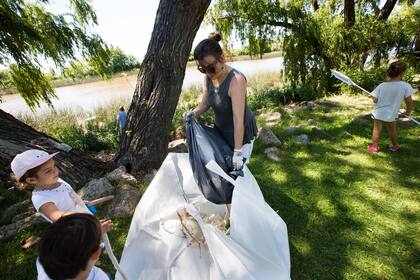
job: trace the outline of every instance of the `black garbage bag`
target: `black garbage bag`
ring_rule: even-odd
[[[228,143],[217,129],[207,126],[199,124],[195,118],[185,121],[189,158],[195,181],[206,199],[216,204],[231,204],[232,194],[234,186],[223,178],[207,169],[206,165],[209,161],[213,160],[230,176],[235,179],[244,172],[233,171],[232,161],[233,151]]]

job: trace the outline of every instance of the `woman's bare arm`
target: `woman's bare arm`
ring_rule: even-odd
[[[244,77],[240,74],[236,74],[232,80],[230,85],[229,94],[231,98],[232,102],[233,120],[234,126],[234,149],[241,149],[243,144],[244,130],[244,118],[246,95],[246,81]]]

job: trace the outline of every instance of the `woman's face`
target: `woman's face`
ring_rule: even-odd
[[[198,61],[197,69],[201,72],[206,74],[208,77],[213,78],[217,78],[221,73],[224,67],[224,58],[223,53],[218,60],[215,56],[211,55],[206,55],[203,59]]]

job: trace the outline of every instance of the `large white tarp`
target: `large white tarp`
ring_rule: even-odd
[[[187,154],[177,154],[171,153],[167,157],[137,206],[131,224],[123,253],[119,264],[129,280],[145,279],[172,280],[231,280],[248,279],[275,280],[290,279],[290,258],[286,224],[276,212],[266,203],[255,179],[247,167],[244,168],[244,176],[232,181],[234,188],[230,213],[230,231],[228,235],[206,219],[213,214],[223,217],[227,209],[226,205],[216,205],[206,200],[195,183]],[[203,244],[188,242],[178,214],[184,212],[189,214],[201,231]],[[221,175],[222,171],[217,171],[217,164],[213,163],[212,170]],[[116,279],[121,280],[121,276],[117,272]]]

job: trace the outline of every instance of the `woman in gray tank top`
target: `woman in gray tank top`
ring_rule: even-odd
[[[234,169],[239,170],[242,168],[244,163],[248,161],[252,151],[253,141],[257,133],[257,128],[255,118],[246,101],[247,82],[245,77],[242,73],[231,67],[225,64],[225,58],[219,43],[221,37],[219,33],[210,33],[209,38],[200,42],[194,50],[194,58],[197,62],[197,69],[205,75],[203,87],[204,89],[204,95],[199,105],[194,110],[185,113],[185,119],[195,117],[205,112],[211,107],[215,114],[215,128],[218,129],[234,151],[232,161]]]

